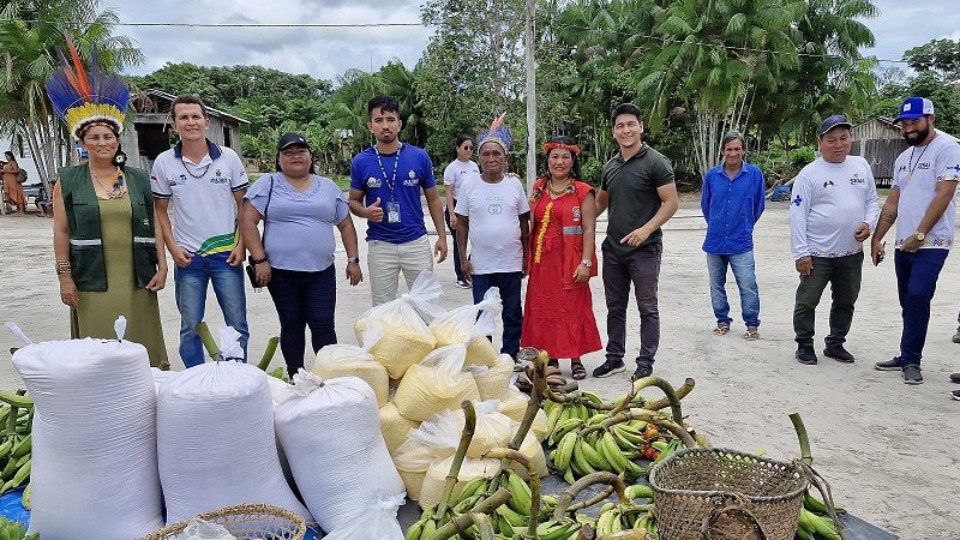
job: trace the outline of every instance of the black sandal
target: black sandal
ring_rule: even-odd
[[[572,378],[575,380],[581,380],[586,379],[587,373],[583,364],[581,361],[577,361],[571,360],[571,366]]]

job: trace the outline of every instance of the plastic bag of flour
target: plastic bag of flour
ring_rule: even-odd
[[[434,461],[448,457],[455,453],[460,441],[465,423],[465,415],[462,409],[444,411],[429,420],[422,423],[419,428],[410,432],[407,441],[400,446],[394,456],[394,460],[398,467],[411,471],[425,471]],[[479,458],[494,448],[507,447],[515,430],[515,422],[499,412],[499,401],[488,401],[475,404],[476,419],[474,433],[466,453],[466,457]]]
[[[374,391],[377,398],[378,406],[383,407],[389,400],[389,375],[387,370],[382,364],[378,363],[370,351],[383,335],[383,331],[379,324],[371,323],[364,331],[362,337],[362,347],[349,344],[336,344],[323,347],[317,354],[316,359],[310,371],[323,379],[330,379],[348,376],[356,376],[367,382]]]
[[[477,385],[482,400],[502,400],[508,398],[514,371],[515,362],[509,355],[503,354],[498,356],[493,366],[489,367],[476,365],[464,367],[464,370],[472,374]]]
[[[89,339],[47,342],[25,346],[14,354],[13,363],[35,404],[32,438],[31,486],[33,506],[29,532],[39,534],[45,540],[71,540],[79,538],[95,538],[99,540],[127,540],[144,536],[163,526],[160,481],[157,470],[156,393],[146,348],[128,341]]]
[[[479,390],[471,374],[462,372],[466,351],[466,345],[453,345],[434,350],[420,362],[409,367],[406,375],[400,382],[394,396],[394,402],[403,417],[417,421],[424,421],[447,409],[458,409],[463,400],[479,401]]]
[[[454,457],[453,455],[445,459],[434,462],[426,472],[418,502],[422,509],[426,510],[435,506],[439,503]],[[500,469],[500,461],[491,459],[476,459],[464,458],[457,478],[457,482],[452,493],[454,501],[463,487],[468,482],[477,478],[493,478]]]
[[[473,332],[478,316],[482,312],[490,313],[492,321],[498,313],[502,313],[502,302],[498,288],[490,288],[479,303],[460,307],[449,311],[433,320],[429,326],[430,330],[436,338],[438,347],[463,343],[467,341],[473,336]]]
[[[184,371],[161,385],[158,397],[157,420],[160,476],[167,510],[167,519],[170,523],[190,518],[201,513],[244,503],[264,503],[287,509],[311,521],[311,515],[296,498],[285,480],[280,462],[274,428],[274,407],[268,375],[255,366],[231,361],[204,363]]]
[[[286,399],[276,409],[276,430],[298,488],[316,520],[325,531],[334,531],[355,524],[366,508],[385,498],[393,498],[404,493],[403,483],[392,461],[381,433],[376,398],[370,386],[360,378],[348,377],[324,380],[302,369],[294,378],[294,383]]]

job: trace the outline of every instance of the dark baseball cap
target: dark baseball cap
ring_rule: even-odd
[[[817,131],[818,137],[822,137],[836,127],[846,127],[852,129],[853,127],[852,123],[849,121],[845,115],[832,115],[825,119],[820,125]]]
[[[282,151],[288,147],[298,145],[310,149],[310,146],[306,140],[302,135],[295,133],[286,133],[280,137],[277,147],[277,152]]]

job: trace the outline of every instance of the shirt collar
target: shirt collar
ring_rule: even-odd
[[[208,139],[204,139],[207,145],[208,150],[208,154],[211,160],[216,160],[221,156],[222,152],[219,146]],[[178,142],[174,147],[174,154],[177,159],[182,159],[182,142]]]
[[[631,160],[642,157],[644,156],[649,147],[646,143],[641,141],[641,146],[637,153],[632,156],[628,160],[624,160],[623,157],[622,152],[618,152],[617,157],[618,160],[624,163]]]

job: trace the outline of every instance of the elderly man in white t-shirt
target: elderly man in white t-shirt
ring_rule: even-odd
[[[849,155],[852,144],[852,125],[844,115],[833,115],[822,121],[818,130],[820,157],[802,169],[794,181],[791,199],[790,219],[792,251],[800,281],[796,294],[793,321],[797,346],[796,359],[803,365],[815,365],[818,361],[814,348],[815,312],[826,285],[831,284],[832,300],[829,319],[830,333],[825,339],[824,355],[843,363],[852,363],[856,359],[844,346],[853,319],[854,307],[860,290],[863,258],[863,241],[868,238],[877,217],[879,200],[870,166],[862,157]]]
[[[910,146],[896,159],[891,192],[882,209],[879,222],[871,244],[874,265],[883,261],[884,247],[881,241],[886,232],[897,222],[895,254],[894,259],[903,324],[899,355],[889,360],[876,363],[875,368],[882,371],[900,371],[906,384],[916,385],[923,382],[920,366],[930,315],[930,307],[939,274],[953,244],[955,229],[955,211],[954,196],[960,176],[960,145],[954,140],[936,131],[934,105],[928,98],[910,97],[901,105],[896,122],[900,123],[901,133]]]
[[[458,195],[456,209],[459,256],[464,275],[471,278],[474,302],[478,304],[491,287],[498,287],[503,303],[503,332],[501,353],[516,357],[519,348],[522,326],[521,284],[526,272],[530,206],[519,176],[506,175],[506,157],[510,147],[509,130],[495,129],[480,137],[479,156],[481,174],[462,185]],[[470,245],[469,258],[467,252],[468,240]]]

